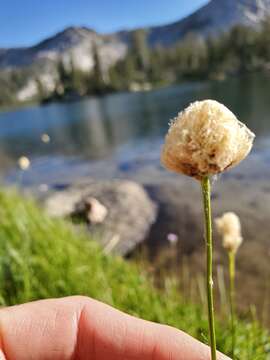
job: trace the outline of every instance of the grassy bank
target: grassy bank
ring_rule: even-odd
[[[14,193],[0,191],[0,291],[2,304],[7,305],[20,303],[40,298],[57,297],[75,294],[87,295],[103,301],[134,315],[150,320],[175,326],[184,330],[203,341],[207,338],[207,321],[200,308],[184,301],[171,280],[167,281],[166,291],[160,291],[154,288],[150,279],[134,265],[117,258],[103,255],[95,241],[90,241],[86,235],[77,232],[68,224],[63,221],[53,220],[44,215],[35,204],[28,200],[24,200]],[[238,327],[237,342],[237,352],[239,359],[269,359],[270,349],[270,341],[269,334],[260,328],[256,321],[252,323],[240,322]],[[230,344],[230,338],[228,332],[229,324],[219,323],[217,333],[219,349],[229,354]]]

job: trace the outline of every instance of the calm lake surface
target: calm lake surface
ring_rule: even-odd
[[[270,75],[256,74],[221,82],[197,83],[187,84],[141,93],[125,93],[109,95],[102,98],[90,98],[72,103],[56,103],[43,106],[31,107],[13,111],[0,113],[0,151],[1,175],[4,180],[10,182],[15,182],[19,181],[25,185],[56,184],[72,181],[83,176],[108,177],[133,177],[138,169],[147,171],[150,166],[159,167],[159,155],[163,137],[167,130],[169,119],[173,118],[180,110],[196,99],[212,98],[222,102],[230,108],[256,133],[257,137],[254,151],[265,163],[265,170],[269,168],[270,152],[269,148],[270,138]],[[17,166],[17,159],[23,155],[28,157],[31,161],[31,169],[23,174],[19,173]],[[46,144],[41,141],[41,136],[45,133],[50,136],[51,141]]]

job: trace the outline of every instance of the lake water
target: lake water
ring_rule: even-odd
[[[53,184],[65,181],[72,181],[76,178],[83,176],[110,177],[123,177],[128,176],[137,169],[143,167],[147,172],[147,165],[159,165],[159,156],[161,143],[168,126],[168,121],[189,103],[197,99],[211,98],[221,101],[234,111],[257,135],[255,151],[266,159],[270,158],[269,144],[270,134],[270,75],[260,74],[229,80],[222,82],[185,84],[143,93],[125,93],[109,95],[101,98],[90,98],[72,103],[56,103],[43,106],[31,107],[13,111],[0,113],[0,151],[1,175],[7,182],[21,181],[26,185]],[[32,166],[30,170],[21,176],[17,170],[17,159],[24,155],[30,158]],[[49,134],[51,141],[46,144],[40,140],[43,133]]]

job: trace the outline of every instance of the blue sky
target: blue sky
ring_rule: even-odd
[[[148,25],[161,24],[177,20],[189,14],[207,2],[207,0],[1,0],[0,25],[0,47],[21,46],[26,46],[31,45],[64,28],[71,25],[82,25],[90,27],[102,32],[110,32],[125,28],[131,28]]]

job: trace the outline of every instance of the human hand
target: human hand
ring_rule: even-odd
[[[170,327],[149,322],[132,317],[90,298],[77,296],[60,299],[43,300],[2,309],[0,313],[0,353],[0,359],[17,360],[136,360],[210,360],[210,352],[209,348],[186,334],[180,331]],[[219,354],[218,360],[229,360],[226,356]]]

